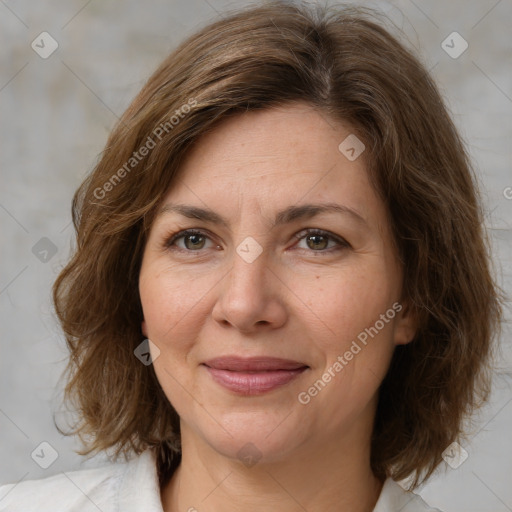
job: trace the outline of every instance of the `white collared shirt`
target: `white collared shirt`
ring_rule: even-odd
[[[148,449],[128,462],[116,463],[97,468],[63,472],[51,477],[0,486],[0,512],[163,512],[154,451]],[[373,512],[441,512],[429,507],[418,495],[404,491],[396,482],[387,478]],[[190,509],[194,510],[194,504],[190,504]],[[196,507],[200,512],[200,503]]]

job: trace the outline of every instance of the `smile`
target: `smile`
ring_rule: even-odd
[[[289,383],[310,367],[300,362],[282,359],[262,357],[250,358],[242,358],[230,356],[214,359],[203,363],[213,380],[226,389],[241,395],[257,395],[272,391]]]

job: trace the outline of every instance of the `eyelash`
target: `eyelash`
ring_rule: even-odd
[[[293,236],[299,241],[307,237],[307,236],[316,235],[324,237],[337,243],[338,247],[321,250],[311,250],[308,252],[317,253],[331,253],[334,251],[350,248],[352,247],[346,240],[327,231],[315,228],[306,228]],[[191,253],[198,253],[202,251],[201,249],[195,251],[179,248],[174,245],[176,241],[190,235],[199,235],[207,238],[211,238],[206,231],[194,229],[188,229],[176,233],[165,239],[164,244],[166,249],[171,250],[176,250]]]

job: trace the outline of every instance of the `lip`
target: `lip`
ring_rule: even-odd
[[[272,391],[289,383],[310,367],[303,363],[291,360],[268,357],[260,357],[242,358],[235,356],[228,356],[213,359],[203,363],[213,380],[230,391],[243,395],[257,395]]]

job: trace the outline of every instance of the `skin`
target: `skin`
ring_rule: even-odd
[[[387,371],[395,345],[408,343],[414,337],[415,323],[401,297],[402,273],[394,248],[386,208],[369,183],[363,155],[351,162],[337,148],[351,132],[350,127],[330,118],[308,104],[297,103],[275,109],[246,113],[227,120],[199,140],[184,162],[177,180],[162,202],[209,208],[226,219],[226,226],[168,211],[156,217],[144,251],[139,287],[144,316],[142,332],[161,350],[153,365],[162,388],[181,418],[183,456],[181,465],[161,492],[164,511],[298,511],[372,511],[383,485],[370,469],[370,439],[380,383]],[[202,363],[212,358],[230,355],[278,357],[302,362],[310,368],[286,385],[259,396],[240,396],[215,383]],[[376,322],[397,301],[404,307],[339,373],[305,406],[296,398],[320,378],[362,331]],[[331,212],[272,226],[276,213],[289,206],[330,202],[355,210],[364,220],[346,213]],[[246,261],[235,250],[248,236],[257,241],[263,251],[253,262]],[[259,461],[247,468],[237,454],[248,442]],[[351,245],[339,244],[335,238],[307,238],[306,228],[324,229]],[[168,245],[170,236],[186,229],[202,230],[205,238],[183,237]]]

